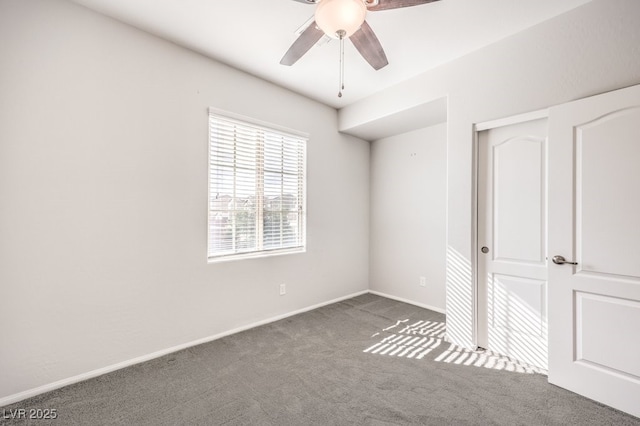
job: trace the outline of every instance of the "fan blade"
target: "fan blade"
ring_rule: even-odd
[[[320,40],[324,34],[324,32],[316,27],[315,21],[313,21],[302,33],[291,46],[282,58],[279,64],[290,66],[296,62],[312,47]]]
[[[440,0],[379,0],[378,5],[368,7],[368,10],[373,11],[386,10],[390,9],[394,9],[419,5],[434,2]]]
[[[378,70],[389,64],[385,53],[378,39],[373,31],[365,20],[359,30],[352,34],[350,38],[353,44],[363,57],[375,70]]]

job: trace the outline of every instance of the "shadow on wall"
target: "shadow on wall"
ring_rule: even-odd
[[[376,333],[372,337],[380,336],[380,340],[362,352],[372,354],[411,359],[423,359],[428,355],[430,360],[444,363],[530,374],[547,374],[545,370],[500,354],[490,351],[472,351],[445,341],[446,324],[439,321],[421,321],[413,322],[408,319],[398,321],[394,324]]]

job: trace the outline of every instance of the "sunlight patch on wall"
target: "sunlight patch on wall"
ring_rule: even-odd
[[[448,327],[448,340],[452,341],[467,347],[472,347],[473,343],[473,318],[474,314],[473,303],[473,279],[471,262],[451,246],[448,246],[447,251],[446,284],[446,307]]]

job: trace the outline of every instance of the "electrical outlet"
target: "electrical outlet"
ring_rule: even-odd
[[[423,276],[419,277],[419,285],[422,287],[426,287],[426,277],[421,277]]]
[[[286,294],[286,284],[282,283],[279,288],[279,293],[281,296]]]

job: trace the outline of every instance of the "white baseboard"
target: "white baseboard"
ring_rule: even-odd
[[[355,293],[307,307],[236,328],[214,335],[206,337],[158,351],[128,360],[64,379],[8,396],[0,399],[0,407],[8,405],[48,392],[121,369],[141,363],[178,351],[222,338],[234,334],[277,321],[302,313],[368,293],[368,289],[360,292]]]
[[[383,297],[391,299],[405,303],[417,306],[423,308],[434,311],[439,313],[446,314],[446,312],[444,309],[417,302],[407,299],[376,291],[370,290],[369,289],[369,293]]]

